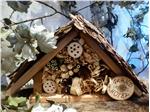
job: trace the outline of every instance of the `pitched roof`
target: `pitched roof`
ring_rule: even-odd
[[[117,65],[119,65],[122,70],[124,74],[122,75],[125,75],[131,79],[142,92],[148,93],[146,86],[141,82],[138,79],[138,78],[129,65],[122,57],[118,54],[117,53],[113,48],[111,45],[99,30],[93,25],[88,21],[83,18],[83,17],[79,15],[73,16],[75,15],[70,15],[72,19],[68,24],[62,27],[58,28],[56,32],[54,33],[59,37],[58,40],[58,44],[59,42],[59,41],[63,40],[64,35],[65,35],[71,31],[76,29],[90,36],[99,43],[99,46]],[[121,75],[123,74],[118,74]],[[37,70],[36,72],[38,72]],[[47,61],[48,63],[48,60]],[[46,64],[46,61],[45,62]]]
[[[141,88],[142,91],[147,93],[147,91],[146,87],[143,83],[139,81],[137,76],[127,62],[118,54],[107,40],[99,30],[92,24],[81,16],[79,15],[73,16],[75,15],[70,15],[72,19],[72,21],[67,25],[58,29],[55,34],[59,36],[59,35],[63,35],[70,31],[73,26],[74,26],[78,29],[89,35],[99,42],[99,46],[116,62],[120,67],[121,65],[122,70],[125,72],[126,76],[131,78],[138,87]]]

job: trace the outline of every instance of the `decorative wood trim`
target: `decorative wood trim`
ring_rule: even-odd
[[[87,34],[81,33],[80,34],[80,35],[91,48],[93,48],[93,49],[102,60],[112,69],[112,71],[118,75],[121,75],[123,73],[119,66],[103,51],[99,46],[98,42]]]
[[[74,29],[72,30],[67,34],[66,35],[63,39],[59,41],[57,45],[57,49],[56,49],[51,52],[50,52],[44,56],[30,68],[27,72],[23,74],[23,76],[18,79],[6,92],[6,96],[7,94],[8,96],[13,94],[26,83],[39,71],[43,68],[41,67],[44,67],[56,54],[61,50],[74,38],[78,35],[78,32]]]

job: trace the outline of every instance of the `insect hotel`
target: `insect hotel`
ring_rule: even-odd
[[[121,56],[119,56],[106,39],[102,34],[96,27],[79,15],[71,15],[72,20],[65,26],[58,29],[55,33],[56,36],[58,36],[57,41],[57,48],[54,50],[46,54],[41,53],[36,61],[29,62],[25,62],[18,68],[17,72],[13,74],[13,79],[7,91],[7,95],[11,95],[15,93],[31,79],[33,78],[34,82],[33,87],[33,94],[38,93],[41,95],[41,99],[43,102],[47,100],[52,100],[60,102],[66,102],[89,101],[104,101],[112,99],[119,100],[125,100],[130,98],[133,94],[139,96],[148,93],[146,86],[141,82],[140,82],[131,68],[124,60]],[[30,96],[32,102],[35,98]]]

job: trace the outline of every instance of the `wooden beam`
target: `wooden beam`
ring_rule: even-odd
[[[106,54],[100,47],[98,42],[90,36],[88,34],[80,33],[80,36],[85,40],[86,44],[90,46],[92,49],[93,47],[93,49],[97,54],[109,67],[109,69],[110,67],[112,71],[118,75],[121,75],[122,73],[122,71],[120,67]]]
[[[70,31],[63,39],[59,41],[57,45],[57,49],[56,49],[51,52],[50,52],[44,56],[31,67],[28,71],[23,74],[23,76],[18,79],[6,92],[7,97],[8,96],[13,94],[19,89],[26,83],[39,71],[54,57],[55,57],[56,54],[61,50],[68,44],[69,44],[69,42],[78,35],[78,32],[74,29]]]
[[[92,94],[85,94],[80,96],[70,95],[56,94],[52,95],[46,94],[41,94],[40,101],[40,103],[48,103],[48,101],[54,101],[60,103],[66,103],[81,102],[95,102],[100,101],[104,102],[105,101],[112,101],[112,97],[111,99],[108,95]],[[35,102],[35,96],[33,95],[32,94],[29,98],[29,100],[30,104],[36,103]]]

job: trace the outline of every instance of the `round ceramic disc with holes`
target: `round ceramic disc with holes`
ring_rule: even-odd
[[[133,95],[134,91],[134,84],[131,79],[127,78],[129,77],[121,76],[116,76],[118,77],[114,77],[108,85],[107,90],[108,95],[111,97],[116,100],[125,100],[129,98]]]
[[[56,87],[57,89],[56,84],[55,82],[51,80],[48,80],[44,82],[43,85],[43,89],[46,93],[51,94],[55,93],[56,91]]]
[[[73,42],[69,44],[67,50],[69,55],[74,58],[79,58],[81,55],[83,51],[83,49],[81,45],[77,42]]]

